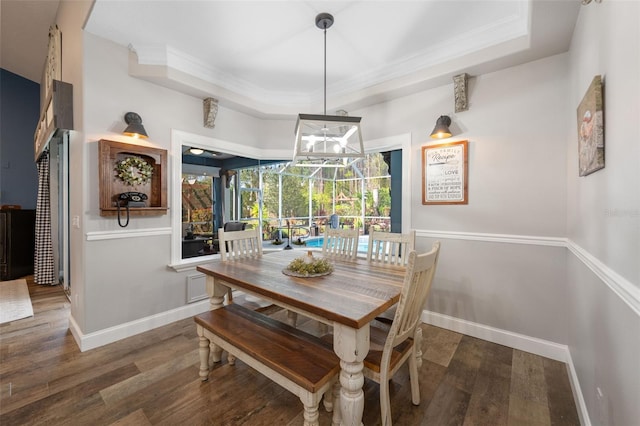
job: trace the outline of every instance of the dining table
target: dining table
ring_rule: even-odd
[[[406,268],[398,266],[373,264],[362,258],[351,260],[335,258],[331,259],[333,270],[330,274],[316,277],[293,276],[283,273],[292,260],[302,256],[322,257],[321,253],[296,249],[273,252],[259,257],[225,261],[216,261],[198,266],[197,270],[205,274],[207,291],[210,298],[211,309],[217,309],[222,307],[229,288],[240,290],[244,293],[263,299],[288,310],[313,319],[333,327],[333,348],[340,361],[340,409],[342,425],[361,425],[364,408],[364,386],[363,362],[369,350],[370,340],[370,323],[378,316],[396,304],[399,300]],[[214,347],[212,352],[216,362],[220,360],[222,350]]]

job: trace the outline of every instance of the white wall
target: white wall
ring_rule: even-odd
[[[83,63],[83,35],[82,27],[90,12],[92,1],[76,1],[62,0],[59,6],[56,18],[56,22],[63,36],[62,61],[62,80],[73,85],[73,107],[74,129],[70,135],[69,158],[70,167],[69,176],[69,186],[70,198],[69,213],[71,217],[82,218],[85,210],[85,199],[84,194],[86,170],[91,166],[85,161],[84,138],[84,96]],[[84,268],[85,262],[84,229],[84,221],[80,220],[79,227],[71,227],[69,236],[71,264],[70,276],[71,292],[71,315],[78,324],[84,324],[85,318],[85,283]]]
[[[633,1],[604,1],[581,8],[570,51],[570,76],[569,95],[572,117],[575,121],[575,110],[594,76],[600,73],[604,80],[605,168],[585,177],[577,177],[577,126],[573,126],[565,144],[567,152],[567,179],[568,185],[567,220],[568,236],[577,251],[588,260],[586,264],[569,255],[567,280],[569,291],[568,318],[568,343],[592,424],[637,425],[640,412],[640,247],[640,116],[640,3]],[[597,387],[605,396],[598,400]]]
[[[363,132],[367,138],[376,138],[411,130],[413,140],[411,169],[413,188],[411,194],[411,228],[418,230],[418,248],[427,249],[435,238],[441,240],[442,248],[438,272],[427,307],[430,311],[489,326],[559,343],[566,342],[566,323],[563,306],[567,303],[565,280],[565,249],[562,240],[565,234],[565,185],[567,118],[567,55],[560,55],[470,79],[470,109],[453,115],[453,84],[409,96],[352,113],[363,117]],[[422,171],[421,147],[435,142],[428,136],[438,116],[447,113],[452,115],[454,136],[444,142],[469,139],[469,205],[422,205],[421,188]]]
[[[85,239],[84,257],[85,281],[84,307],[86,314],[84,324],[77,324],[85,335],[182,307],[186,305],[186,272],[177,272],[167,266],[171,263],[170,254],[171,213],[148,217],[132,217],[127,228],[120,228],[115,217],[99,216],[98,140],[103,139],[151,146],[171,151],[171,129],[179,129],[244,145],[256,145],[260,139],[260,121],[224,107],[219,108],[215,129],[204,129],[202,100],[128,76],[128,49],[85,32],[84,37],[84,58],[85,160],[88,166],[84,183],[85,210],[83,216]],[[123,118],[128,110],[140,114],[149,137],[145,142],[121,135],[125,125]],[[145,231],[146,235],[130,238],[127,233]],[[106,235],[112,236],[107,239],[95,237]],[[122,238],[117,237],[119,232],[123,232]]]

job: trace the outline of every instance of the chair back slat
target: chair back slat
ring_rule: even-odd
[[[402,291],[394,319],[385,344],[384,352],[390,354],[392,349],[410,337],[413,337],[419,324],[424,305],[431,288],[438,260],[440,248],[440,242],[435,242],[430,252],[418,255],[414,250],[410,252]],[[383,352],[383,364],[385,356]]]
[[[359,234],[359,229],[331,229],[327,227],[325,232],[322,251],[323,255],[330,257],[337,257],[349,259],[355,259],[357,255],[357,250]]]
[[[409,257],[409,253],[415,248],[415,231],[413,230],[405,234],[374,231],[370,233],[367,258],[370,262],[406,266]]]
[[[225,231],[221,228],[218,232],[220,250],[221,258],[223,261],[262,256],[262,248],[261,233],[259,228],[239,231]]]

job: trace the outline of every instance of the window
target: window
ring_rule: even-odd
[[[213,232],[214,205],[213,176],[204,175],[182,174],[182,222],[193,234],[198,236],[202,235],[211,236]]]
[[[394,232],[401,232],[403,227],[409,225],[411,193],[410,170],[411,134],[400,135],[368,142],[367,149],[383,151],[396,150],[393,155],[400,158],[402,164],[394,169],[394,191],[403,195],[395,198],[392,209],[390,199],[390,172],[379,155],[370,156],[373,162],[368,163],[361,161],[356,170],[326,168],[321,170],[299,167],[286,167],[286,162],[269,162],[268,158],[284,158],[280,150],[260,149],[180,131],[172,130],[172,163],[171,196],[172,245],[171,266],[178,271],[193,269],[195,265],[209,260],[214,256],[202,256],[190,261],[181,255],[184,242],[182,229],[187,218],[193,222],[193,231],[205,240],[210,232],[215,236],[216,231],[225,221],[241,220],[262,228],[264,240],[270,240],[286,231],[286,219],[294,216],[296,229],[292,229],[292,237],[312,235],[323,232],[327,217],[340,208],[351,214],[341,217],[341,225],[359,227],[365,234],[369,229],[391,230],[391,217],[395,217]],[[196,180],[198,176],[212,176],[212,233],[195,222],[205,222],[196,205],[183,208],[183,190],[189,188],[183,181],[190,176]],[[215,167],[209,168],[206,173],[196,172],[182,161],[184,152],[189,146],[211,151]],[[289,198],[288,193],[300,193],[299,199]],[[341,189],[344,196],[338,201]],[[210,162],[197,164],[211,166]]]

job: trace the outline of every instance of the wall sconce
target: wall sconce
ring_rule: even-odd
[[[128,126],[123,132],[123,134],[136,138],[141,138],[145,139],[149,137],[145,129],[142,124],[142,119],[137,113],[133,112],[129,112],[125,114],[124,119]]]
[[[451,125],[451,121],[450,117],[445,115],[441,115],[437,120],[436,124],[433,130],[430,135],[433,138],[441,139],[443,138],[447,138],[452,136],[449,126]]]

